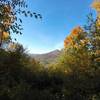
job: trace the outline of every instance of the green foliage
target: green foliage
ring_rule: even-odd
[[[81,29],[80,27],[76,28],[68,38],[67,37],[68,41],[65,41],[66,46],[65,47],[62,51],[62,53],[60,57],[56,63],[51,64],[47,67],[46,65],[46,67],[42,65],[37,61],[29,56],[25,50],[22,45],[16,44],[14,48],[10,47],[12,48],[4,49],[0,48],[0,100],[100,100],[100,45],[99,47],[100,41],[100,28],[98,28],[97,24],[97,20],[93,21],[90,14],[89,18],[89,22],[90,21],[88,26],[85,26],[85,29]],[[20,3],[20,0],[16,1],[17,0],[10,0],[11,2],[9,3],[5,0],[1,2],[0,10],[2,11],[2,9],[4,5],[4,3],[12,4],[12,8],[14,9],[18,6],[19,7],[26,7],[23,0]],[[23,13],[26,17],[28,12],[31,16],[32,16],[30,12],[28,10],[27,14],[26,12],[20,10],[20,13]],[[4,20],[4,18],[2,19],[1,14],[0,16],[0,20],[3,20]],[[22,23],[22,19],[19,19],[20,23]]]
[[[21,98],[24,98],[25,93],[30,90],[32,84],[30,84],[31,80],[32,82],[34,78],[35,77],[33,72],[30,67],[30,57],[28,57],[28,56],[24,51],[23,47],[21,45],[17,46],[17,47],[15,51],[6,51],[2,49],[0,49],[0,99],[2,100],[3,98],[14,100],[14,99],[17,100],[24,100]],[[34,62],[31,67],[35,67],[38,64],[37,68],[41,66],[34,60]]]

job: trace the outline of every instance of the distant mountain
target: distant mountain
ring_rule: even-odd
[[[48,53],[42,54],[31,54],[31,58],[32,57],[39,61],[43,64],[46,64],[53,63],[60,54],[61,51],[59,50],[55,50]]]

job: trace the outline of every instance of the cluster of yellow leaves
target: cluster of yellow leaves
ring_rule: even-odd
[[[2,39],[4,40],[8,38],[9,38],[9,33],[7,32],[3,32]]]
[[[83,30],[79,25],[78,27],[76,27],[72,30],[70,35],[64,40],[64,46],[65,48],[71,46],[75,46],[77,48],[78,45],[76,44],[74,38],[78,38],[79,34],[84,31]]]
[[[93,8],[97,11],[99,12],[100,10],[100,0],[94,0],[94,2],[92,4],[92,8]]]
[[[100,18],[97,18],[96,25],[99,30],[100,28]]]
[[[0,29],[0,39],[5,40],[9,38],[10,36],[8,32],[2,31],[2,29]]]
[[[94,0],[94,2],[92,4],[92,8],[94,8],[97,12],[97,20],[96,25],[99,30],[100,28],[100,0]]]
[[[13,17],[11,11],[12,13],[12,10],[10,6],[10,5],[5,4],[4,6],[3,4],[3,7],[1,11],[1,12],[3,15],[3,19],[2,23],[4,27],[5,28],[0,28],[0,39],[4,41],[4,40],[8,39],[10,35],[9,34],[9,33],[5,31],[5,30],[9,28],[9,27],[12,23]]]

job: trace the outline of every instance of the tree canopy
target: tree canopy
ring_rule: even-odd
[[[22,25],[21,27],[22,19],[18,17],[18,14],[23,15],[26,17],[30,16],[31,17],[40,18],[40,19],[42,18],[41,14],[36,14],[38,13],[29,11],[27,7],[28,7],[27,2],[24,0],[0,0],[0,45],[2,45],[2,42],[6,40],[10,40],[12,39],[11,36],[12,33],[21,34],[22,34],[21,30],[23,30]]]

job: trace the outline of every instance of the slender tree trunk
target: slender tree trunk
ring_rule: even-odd
[[[0,34],[0,49],[2,46],[2,41],[3,31],[1,31]]]

